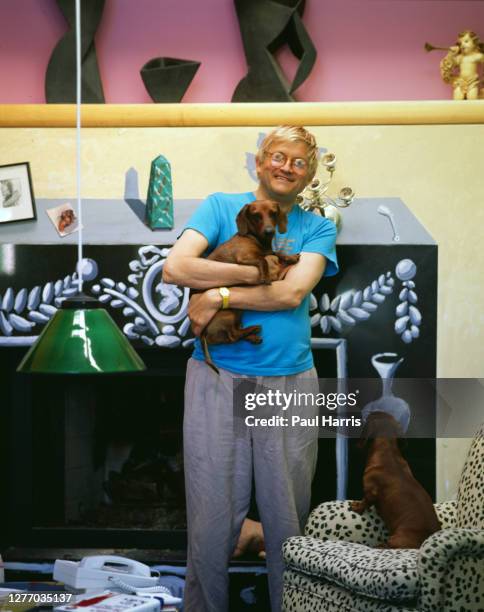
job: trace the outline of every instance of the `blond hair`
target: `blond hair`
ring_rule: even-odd
[[[482,52],[484,51],[484,44],[480,41],[479,37],[474,31],[470,30],[464,30],[458,34],[458,38],[456,43],[459,47],[460,49],[460,40],[466,36],[467,35],[470,37],[474,44],[476,48],[477,49]]]
[[[282,141],[291,142],[301,142],[305,144],[307,148],[308,158],[308,170],[311,177],[315,174],[318,162],[318,150],[315,137],[302,126],[279,126],[267,135],[262,142],[256,155],[256,159],[260,163],[264,160],[265,154],[274,142]]]

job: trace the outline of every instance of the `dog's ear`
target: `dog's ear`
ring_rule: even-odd
[[[239,212],[236,219],[236,222],[239,234],[243,236],[247,235],[249,232],[249,204],[246,204]]]
[[[400,422],[397,422],[396,431],[396,437],[399,438],[399,439],[404,437],[404,431],[402,426]]]
[[[365,422],[365,423],[361,432],[360,437],[356,445],[358,449],[363,450],[366,446],[368,442],[368,422]]]
[[[277,222],[277,228],[278,226],[279,233],[283,234],[287,232],[287,214],[283,211],[281,209],[280,205],[278,205]]]
[[[373,419],[369,418],[370,415],[368,415],[364,424],[357,446],[359,449],[363,449],[367,446],[370,439],[374,437],[374,424]]]

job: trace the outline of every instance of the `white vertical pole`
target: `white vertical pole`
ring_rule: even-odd
[[[78,232],[78,259],[77,270],[79,277],[79,282],[78,289],[80,294],[83,289],[82,265],[83,253],[82,218],[81,183],[81,29],[80,0],[75,0],[76,46],[76,167],[77,189],[77,201],[78,223],[79,227]]]

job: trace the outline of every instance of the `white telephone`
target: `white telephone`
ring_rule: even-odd
[[[119,556],[101,556],[88,556],[77,562],[66,560],[55,560],[53,578],[75,589],[95,590],[115,587],[117,583],[123,583],[130,586],[139,588],[154,587],[159,583],[159,576],[152,577],[149,567],[139,562]]]

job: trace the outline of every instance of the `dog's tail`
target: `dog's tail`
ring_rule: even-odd
[[[203,349],[205,360],[208,366],[218,375],[219,375],[219,371],[218,369],[213,362],[210,355],[208,347],[208,343],[206,338],[206,334],[202,332],[202,334],[200,338]]]

